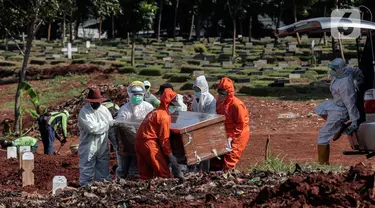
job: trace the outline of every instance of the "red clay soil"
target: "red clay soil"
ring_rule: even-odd
[[[78,161],[78,157],[68,156],[50,156],[35,154],[34,168],[35,182],[35,186],[33,186],[22,188],[22,184],[21,173],[19,165],[19,161],[16,159],[6,160],[6,152],[2,151],[0,153],[1,172],[0,170],[0,190],[24,191],[28,192],[49,193],[52,189],[52,180],[54,176],[62,175],[66,177],[68,181],[69,185],[75,187],[79,185],[78,180],[79,174]]]
[[[266,188],[261,191],[251,205],[253,207],[328,207],[373,207],[375,204],[373,192],[374,184],[374,172],[371,165],[358,164],[350,169],[347,173],[340,175],[318,173],[308,174],[304,173],[298,174],[290,178],[285,182],[273,188]]]

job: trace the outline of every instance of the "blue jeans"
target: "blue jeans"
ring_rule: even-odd
[[[56,133],[52,127],[53,126],[48,125],[47,128],[45,128],[41,129],[41,134],[42,140],[44,147],[44,154],[49,155],[53,155],[54,153],[54,144]]]
[[[116,170],[116,177],[119,178],[139,178],[138,165],[138,161],[136,156],[132,155],[124,156],[120,156],[119,154],[118,159],[118,166]]]

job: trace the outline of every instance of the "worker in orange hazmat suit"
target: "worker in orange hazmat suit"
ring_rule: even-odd
[[[176,157],[173,155],[169,139],[170,135],[171,116],[168,110],[170,105],[178,107],[178,103],[176,99],[177,95],[172,89],[165,89],[165,90],[161,97],[161,104],[157,109],[149,113],[143,121],[136,134],[135,148],[138,161],[138,168],[140,176],[140,179],[151,179],[154,177],[159,177],[168,178],[173,176],[168,167],[167,159],[168,159],[172,167],[173,172],[175,172],[177,177],[184,178]]]
[[[216,109],[217,113],[225,116],[225,122],[224,122],[227,134],[228,142],[227,148],[230,152],[224,155],[220,167],[225,170],[234,169],[240,158],[248,142],[250,135],[249,118],[247,109],[245,105],[241,100],[234,96],[234,92],[235,92],[233,83],[231,79],[225,77],[221,79],[221,80],[218,86],[218,93],[219,93],[216,105]],[[213,161],[214,165],[219,161]]]

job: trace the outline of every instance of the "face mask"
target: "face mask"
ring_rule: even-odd
[[[139,105],[143,100],[143,96],[132,96],[131,98],[131,102],[136,105]]]
[[[201,92],[194,92],[194,97],[196,98],[200,98],[201,94]]]
[[[95,110],[97,110],[100,106],[102,104],[98,103],[90,103],[91,107]]]
[[[170,114],[174,114],[172,113],[176,112],[177,108],[176,106],[169,106],[168,110]]]

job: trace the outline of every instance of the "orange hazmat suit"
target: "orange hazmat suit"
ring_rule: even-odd
[[[138,168],[140,176],[140,179],[151,179],[154,177],[159,177],[168,178],[173,177],[168,167],[168,164],[166,159],[172,152],[169,138],[170,134],[171,117],[168,110],[169,104],[177,95],[173,90],[168,88],[166,89],[161,97],[161,104],[157,109],[149,113],[143,121],[138,130],[136,135],[135,148],[138,161]]]
[[[248,142],[250,135],[249,118],[247,109],[245,105],[241,100],[234,96],[234,92],[235,92],[233,83],[231,79],[225,77],[221,79],[217,89],[224,89],[228,94],[226,98],[223,102],[218,100],[216,104],[216,109],[217,113],[225,116],[225,122],[224,122],[228,138],[232,138],[233,139],[231,144],[232,148],[231,152],[224,155],[224,169],[233,169],[238,162]]]

